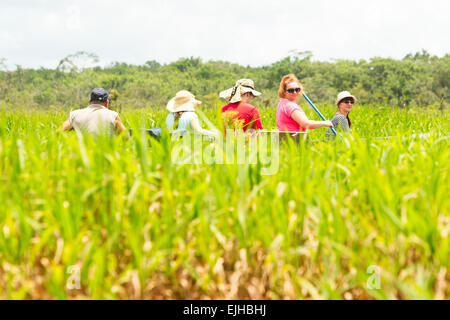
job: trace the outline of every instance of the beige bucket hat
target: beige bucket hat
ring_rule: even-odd
[[[169,101],[167,105],[167,110],[170,112],[191,111],[195,111],[195,108],[199,106],[202,102],[198,100],[196,100],[194,95],[188,91],[184,90],[180,90],[182,91],[177,92],[175,96],[175,97],[170,100]]]
[[[233,103],[241,101],[241,95],[250,92],[255,96],[257,96],[261,95],[261,93],[255,90],[254,87],[254,82],[250,79],[240,79],[235,83],[234,87],[228,89],[221,92],[220,91],[219,97],[223,98],[227,100],[231,103]]]
[[[337,95],[336,102],[336,106],[338,106],[339,102],[344,99],[347,98],[353,98],[356,103],[357,100],[350,92],[346,91],[342,91]]]

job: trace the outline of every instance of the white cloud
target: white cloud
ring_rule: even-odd
[[[20,48],[21,46],[21,42],[20,36],[19,36],[7,31],[8,30],[0,30],[0,43],[2,43],[2,45],[14,48]]]
[[[74,0],[57,2],[44,0],[34,1],[3,1],[0,5],[0,57],[7,58],[10,63],[34,67],[44,66],[56,67],[58,61],[67,55],[81,50],[96,53],[105,61],[119,61],[138,64],[151,60],[167,63],[182,57],[197,56],[206,60],[217,59],[244,64],[257,65],[268,64],[287,56],[290,50],[311,50],[316,59],[346,58],[351,59],[368,59],[375,56],[389,56],[401,59],[405,54],[425,49],[433,54],[442,55],[450,52],[448,37],[450,26],[447,17],[450,7],[450,2],[443,0],[428,1],[398,0],[359,1],[353,0],[330,1],[322,0],[286,0],[282,2],[265,0],[253,1],[248,0],[234,1],[178,0],[122,1]]]

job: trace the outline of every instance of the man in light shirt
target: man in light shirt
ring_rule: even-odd
[[[69,118],[65,121],[60,129],[68,131],[73,129],[89,133],[96,137],[104,131],[108,134],[113,135],[114,133],[119,134],[124,131],[127,133],[126,129],[121,120],[117,112],[108,109],[109,103],[109,94],[104,88],[94,88],[91,93],[90,97],[89,106],[83,109],[78,109],[70,112]]]

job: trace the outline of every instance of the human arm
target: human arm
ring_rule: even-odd
[[[57,130],[58,132],[67,131],[73,130],[74,128],[72,124],[73,124],[75,116],[76,116],[78,111],[76,110],[72,111],[71,111],[68,118]]]
[[[252,121],[252,127],[253,129],[257,129],[262,130],[263,128],[260,115],[258,109],[254,108],[253,110]]]
[[[255,107],[253,114],[252,128],[255,129],[263,130],[263,128],[261,120],[259,113],[259,112]]]
[[[176,129],[178,128],[173,128],[174,124],[174,119],[175,121],[174,117],[175,119],[174,112],[173,114],[172,112],[168,114],[166,118],[166,126],[169,130]]]
[[[119,136],[122,132],[126,132],[124,133],[127,138],[129,138],[129,134],[122,122],[119,116],[117,116],[114,122],[114,126],[117,134],[119,134]]]
[[[308,129],[314,129],[322,127],[331,127],[333,126],[332,122],[328,120],[324,121],[320,121],[310,120],[307,117],[302,111],[298,110],[294,110],[291,114],[291,118],[295,121],[302,127]]]
[[[65,131],[69,131],[73,129],[73,128],[69,119],[67,119],[57,130],[58,132]]]
[[[191,120],[190,125],[192,129],[196,132],[200,134],[211,136],[213,137],[217,137],[217,133],[214,132],[209,130],[203,129],[201,127],[198,118],[195,118]]]

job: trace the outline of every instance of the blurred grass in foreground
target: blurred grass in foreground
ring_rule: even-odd
[[[317,143],[303,142],[297,147],[291,143],[281,145],[279,169],[276,175],[261,175],[261,165],[213,164],[176,165],[171,162],[172,143],[165,138],[157,142],[140,133],[139,128],[164,127],[165,111],[160,109],[144,109],[121,112],[121,117],[126,126],[133,129],[133,136],[128,142],[116,137],[111,141],[102,137],[97,141],[71,133],[58,134],[54,131],[67,118],[67,114],[32,111],[0,111],[0,228],[0,297],[11,299],[57,299],[80,298],[109,299],[204,299],[448,299],[450,294],[450,242],[449,113],[433,109],[395,109],[379,107],[355,107],[350,116],[354,125],[353,138],[347,136],[343,142],[323,142],[326,129],[310,130],[309,138]],[[80,269],[80,289],[67,290],[70,265]],[[275,109],[261,109],[263,126],[268,129],[275,128]],[[369,289],[370,265],[380,269],[380,289]],[[203,110],[212,122],[219,123],[216,110]],[[329,119],[336,108],[323,106],[319,109]],[[318,119],[316,115],[305,107],[309,118]],[[419,133],[428,133],[425,137],[412,136]],[[390,139],[373,139],[386,136]]]

